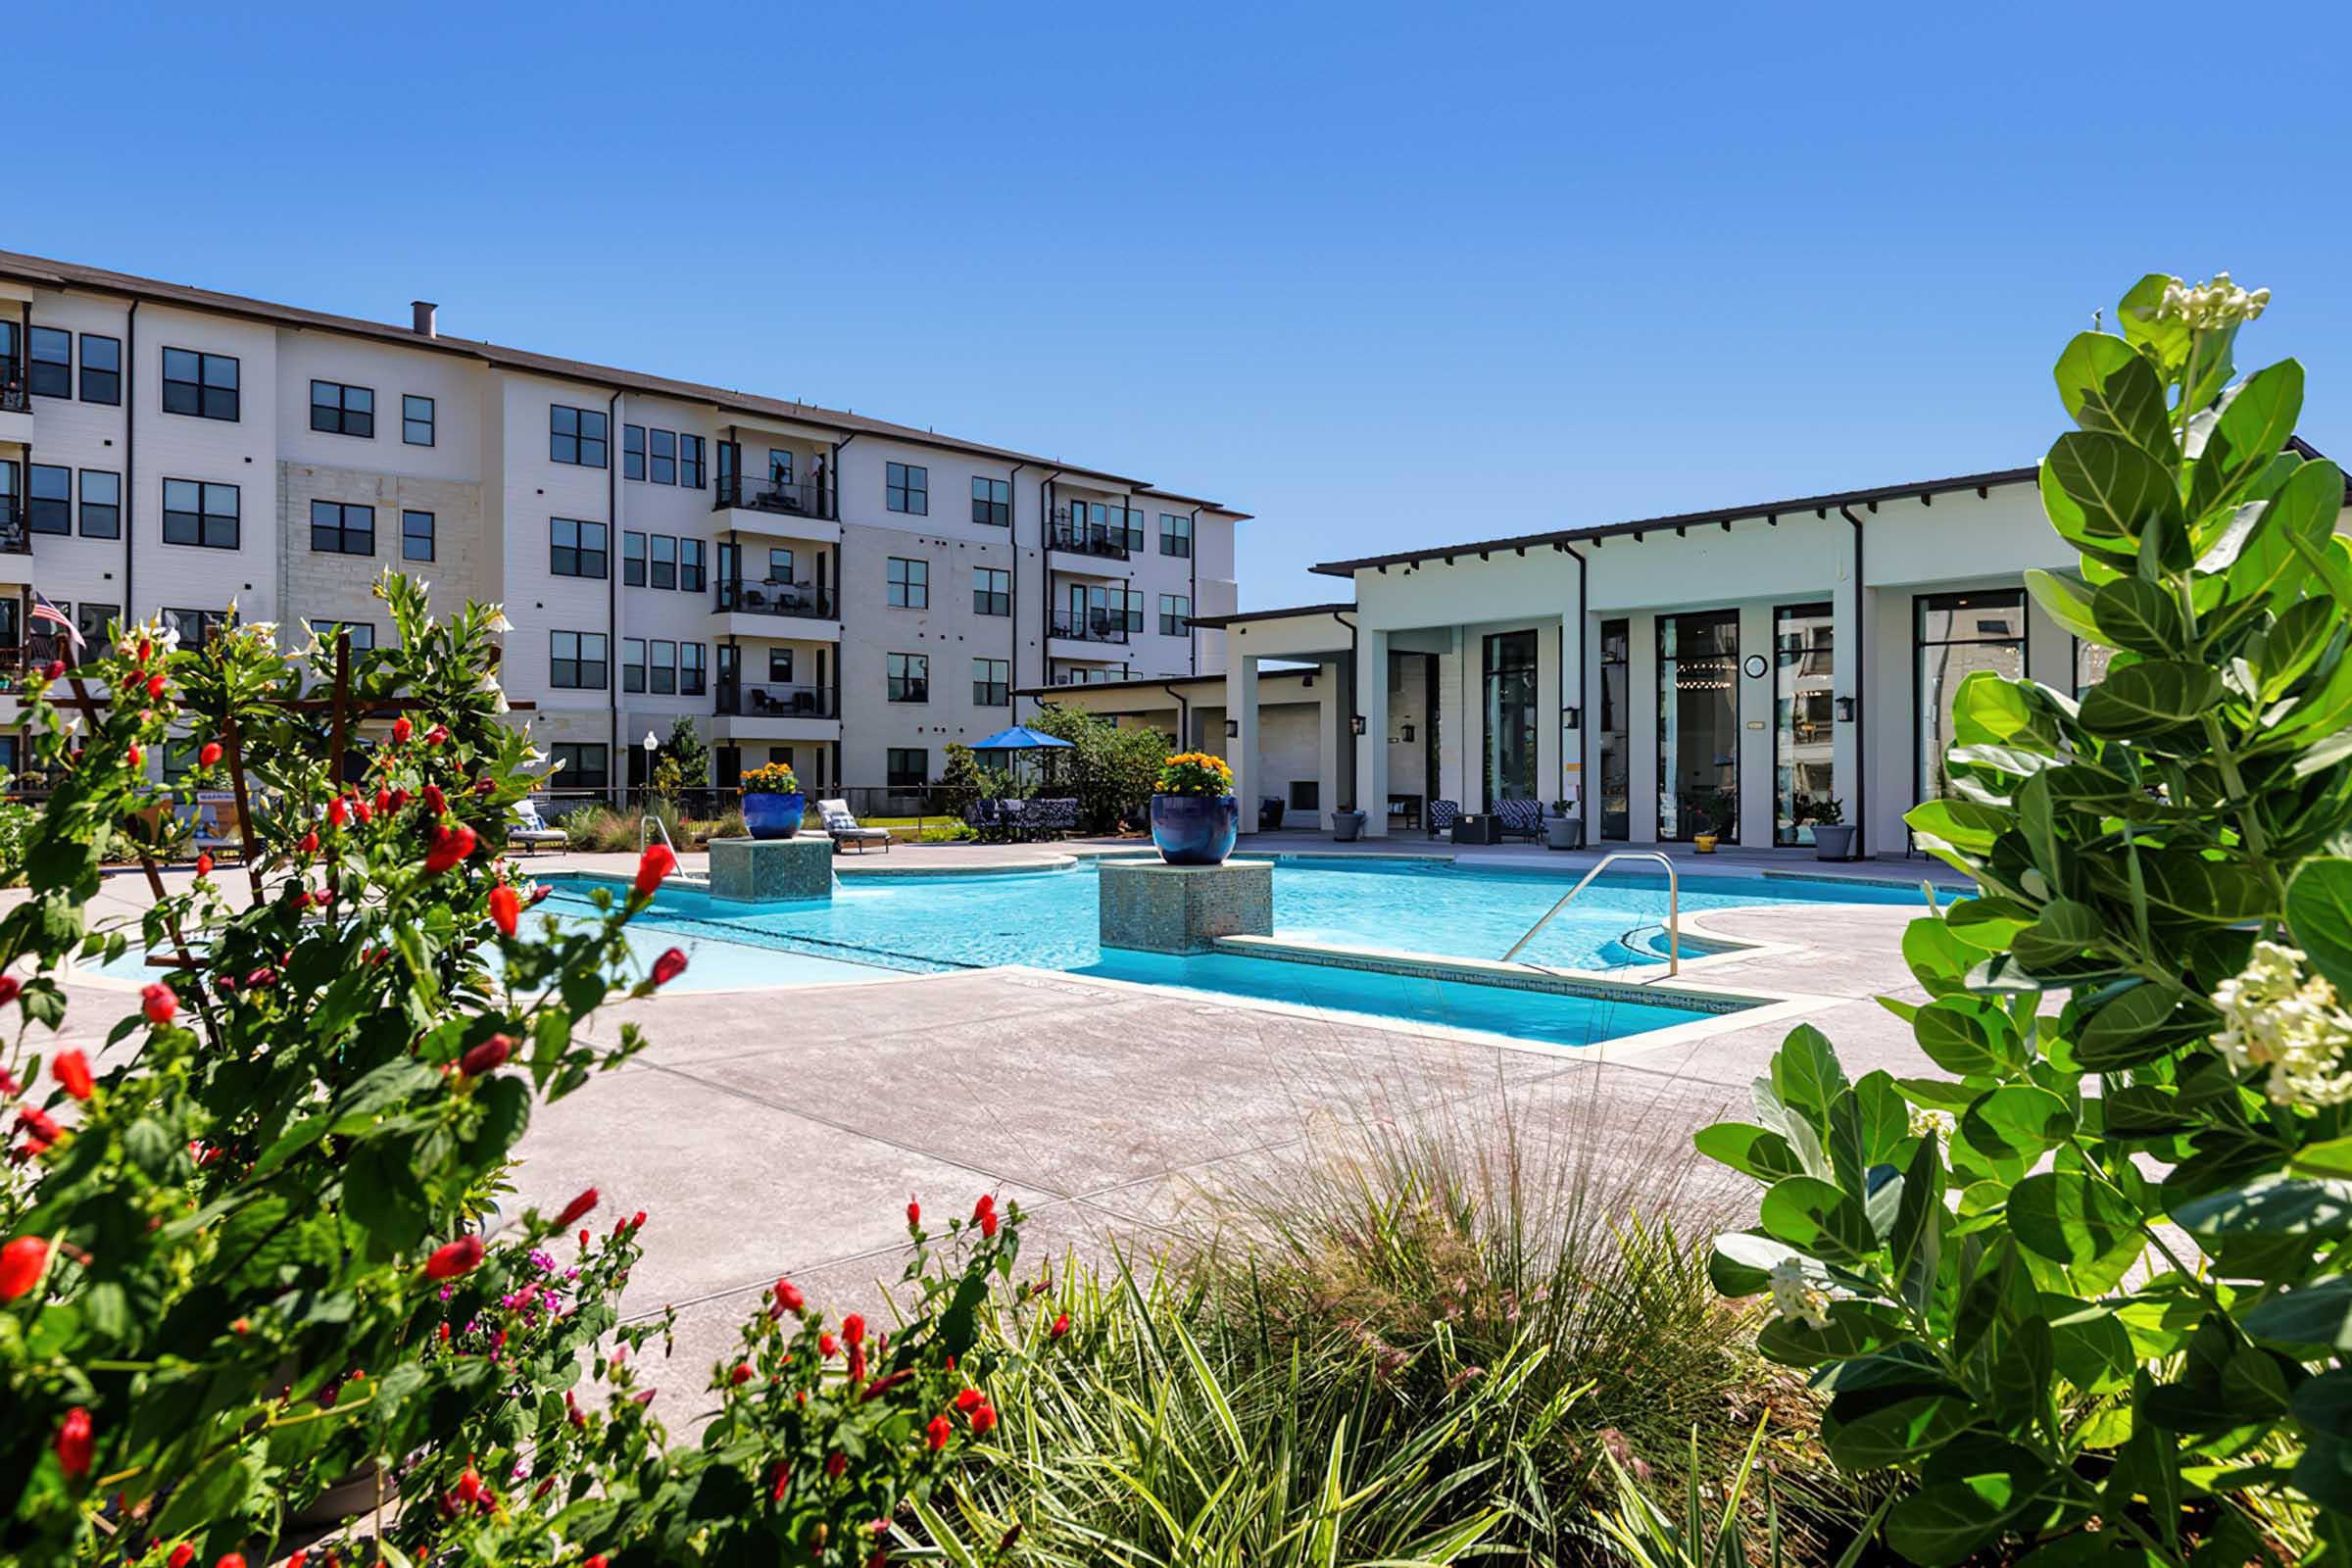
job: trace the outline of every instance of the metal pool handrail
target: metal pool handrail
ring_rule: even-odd
[[[1679,882],[1676,866],[1667,856],[1654,852],[1612,852],[1601,859],[1513,945],[1500,961],[1508,964],[1563,909],[1573,901],[1609,865],[1620,859],[1652,859],[1664,867],[1669,885],[1669,975],[1679,976]]]
[[[640,850],[641,858],[648,845],[651,835],[658,833],[664,845],[670,849],[674,859],[676,854],[675,847],[666,830],[666,826],[656,812],[648,808],[641,816],[640,831]]]

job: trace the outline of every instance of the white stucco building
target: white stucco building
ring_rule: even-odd
[[[919,783],[936,776],[948,742],[975,740],[1035,711],[1015,691],[1092,680],[1222,672],[1224,632],[1193,624],[1235,608],[1233,530],[1242,513],[1128,475],[850,414],[440,334],[434,306],[418,302],[407,326],[375,322],[0,251],[0,667],[57,652],[26,617],[36,590],[93,632],[115,616],[172,615],[193,639],[228,613],[280,623],[341,621],[363,642],[389,632],[367,585],[389,564],[430,580],[437,597],[503,601],[513,623],[502,669],[511,698],[573,788],[619,789],[644,765],[636,739],[691,714],[717,752],[720,784],[737,768],[782,759],[823,791]],[[0,711],[0,768],[20,765],[20,740]]]

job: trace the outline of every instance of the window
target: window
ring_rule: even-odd
[[[920,788],[928,781],[928,751],[918,748],[887,748],[886,753],[886,786],[892,788]]]
[[[371,507],[314,500],[311,504],[311,547],[314,552],[370,556],[374,555],[374,518]]]
[[[1009,661],[976,658],[972,662],[974,706],[986,708],[1001,708],[1009,706]]]
[[[71,513],[73,470],[68,466],[33,464],[27,466],[28,482],[27,519],[32,532],[64,535],[72,532]]]
[[[1292,780],[1289,786],[1288,809],[1311,814],[1320,812],[1319,780]]]
[[[705,542],[699,539],[681,538],[678,543],[678,586],[681,591],[700,593],[707,590]]]
[[[769,449],[770,481],[779,485],[789,485],[793,483],[795,455],[790,449]]]
[[[676,485],[676,435],[673,431],[655,429],[650,431],[648,477],[654,484]]]
[[[1159,517],[1159,551],[1165,557],[1190,558],[1193,554],[1193,518],[1189,515],[1162,513]]]
[[[656,694],[674,694],[676,687],[676,644],[674,640],[654,639],[650,644],[649,672],[649,690]]]
[[[699,696],[705,695],[707,688],[707,650],[704,644],[697,642],[683,642],[678,645],[678,687],[680,695]]]
[[[1599,834],[1603,841],[1626,842],[1630,833],[1630,784],[1632,767],[1630,746],[1630,620],[1620,618],[1601,621],[1596,663],[1599,676],[1600,710],[1597,744],[1598,761]]]
[[[677,585],[676,570],[677,540],[674,536],[656,534],[650,536],[651,553],[650,585],[657,589],[675,589]]]
[[[1190,618],[1192,607],[1190,596],[1161,594],[1158,603],[1159,633],[1163,635],[1180,636],[1189,634],[1191,627]]]
[[[1829,602],[1775,607],[1774,617],[1775,671],[1774,682],[1774,843],[1783,847],[1813,843],[1819,803],[1836,798],[1834,760],[1834,612]]]
[[[928,514],[927,467],[889,462],[886,466],[886,505],[889,512],[924,515]]]
[[[559,689],[606,690],[609,686],[607,634],[559,630],[551,632],[551,658],[550,686]]]
[[[768,574],[766,580],[772,583],[796,583],[794,552],[787,548],[771,547],[768,553]]]
[[[418,395],[404,395],[402,401],[403,424],[403,439],[405,444],[431,447],[436,444],[436,405],[433,397]]]
[[[1123,624],[1128,633],[1140,633],[1144,628],[1144,596],[1141,590],[1131,589],[1124,590],[1123,605]]]
[[[1145,514],[1141,510],[1127,509],[1123,514],[1123,543],[1131,553],[1140,553],[1145,549],[1144,520]]]
[[[1010,615],[1010,573],[1007,568],[975,568],[973,601],[974,614],[1005,616]]]
[[[646,476],[646,430],[642,425],[623,424],[623,478],[642,481]]]
[[[109,626],[121,617],[120,606],[83,601],[74,610],[74,622],[86,645],[83,659],[94,659],[109,642]]]
[[[2011,680],[2023,678],[2027,659],[2025,595],[2019,588],[1914,597],[1915,656],[1913,706],[1916,714],[1914,799],[1924,803],[1952,793],[1944,756],[1954,740],[1953,705],[1960,685],[1970,673],[1984,669]]]
[[[609,787],[608,747],[603,744],[557,742],[550,746],[551,774],[559,786],[575,790],[602,790]]]
[[[794,652],[791,648],[771,646],[769,650],[768,668],[768,679],[771,684],[793,684]]]
[[[680,434],[678,440],[679,482],[682,486],[699,489],[704,487],[706,482],[705,466],[706,441],[704,437],[698,435]]]
[[[622,638],[621,643],[621,679],[623,693],[641,693],[645,691],[645,640],[638,638]]]
[[[121,342],[118,338],[83,332],[81,342],[80,400],[87,403],[119,406],[121,401]]]
[[[887,655],[887,700],[893,703],[928,703],[928,656],[891,653]]]
[[[374,646],[374,627],[371,623],[343,621],[328,617],[313,617],[306,620],[307,627],[318,640],[331,650],[339,634],[347,634],[354,654],[372,650]]]
[[[402,514],[402,555],[404,560],[431,563],[435,560],[436,515],[430,512],[404,510]]]
[[[34,325],[29,335],[28,390],[34,395],[70,399],[73,394],[73,334],[64,330]]]
[[[602,412],[554,404],[551,408],[551,460],[557,463],[603,468],[608,466],[608,416]]]
[[[1742,728],[1739,712],[1739,614],[1735,612],[1700,612],[1656,617],[1658,771],[1657,839],[1686,841],[1706,833],[1730,842],[1766,843],[1763,833],[1742,833],[1740,815],[1740,758]],[[1533,682],[1534,651],[1531,645],[1527,662]]]
[[[236,358],[167,347],[163,351],[163,408],[166,413],[229,421],[240,419],[239,362]]]
[[[601,579],[608,575],[608,540],[607,523],[558,517],[551,519],[551,571],[554,575]]]
[[[166,624],[178,633],[180,650],[184,652],[202,650],[216,634],[228,623],[225,612],[166,608],[162,613]]]
[[[80,473],[80,498],[79,532],[86,537],[117,539],[121,532],[121,477],[118,471],[84,469]]]
[[[1011,491],[1009,481],[975,476],[971,481],[972,501],[972,520],[977,524],[1009,526],[1011,511]]]
[[[623,584],[629,586],[644,586],[646,582],[646,534],[640,531],[623,531]]]
[[[314,379],[311,383],[311,428],[315,431],[369,438],[374,435],[372,391],[368,388]]]
[[[892,608],[928,609],[928,564],[926,561],[893,557],[887,559],[886,573],[887,605]]]
[[[36,665],[53,660],[74,658],[70,639],[63,631],[52,629],[53,623],[43,620],[24,628],[22,634],[28,661]],[[9,598],[0,618],[0,647],[14,647],[20,634],[14,619],[26,602]],[[72,618],[74,606],[71,600],[51,600],[50,605],[61,614]]]

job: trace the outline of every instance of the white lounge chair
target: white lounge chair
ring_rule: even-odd
[[[868,844],[879,843],[887,853],[893,841],[888,829],[860,826],[843,799],[819,800],[818,808],[822,822],[838,853],[847,845],[856,844],[861,854]]]
[[[546,847],[563,848],[568,846],[568,836],[563,829],[549,825],[541,816],[535,802],[524,800],[514,804],[507,837],[509,845],[520,845],[533,852]]]

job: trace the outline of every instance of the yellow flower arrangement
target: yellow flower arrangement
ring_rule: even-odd
[[[739,794],[758,793],[795,794],[801,791],[794,769],[788,763],[770,762],[748,770],[740,776]]]
[[[1195,752],[1169,756],[1162,764],[1154,787],[1160,794],[1218,797],[1232,794],[1234,784],[1233,770],[1225,760],[1212,755]]]

